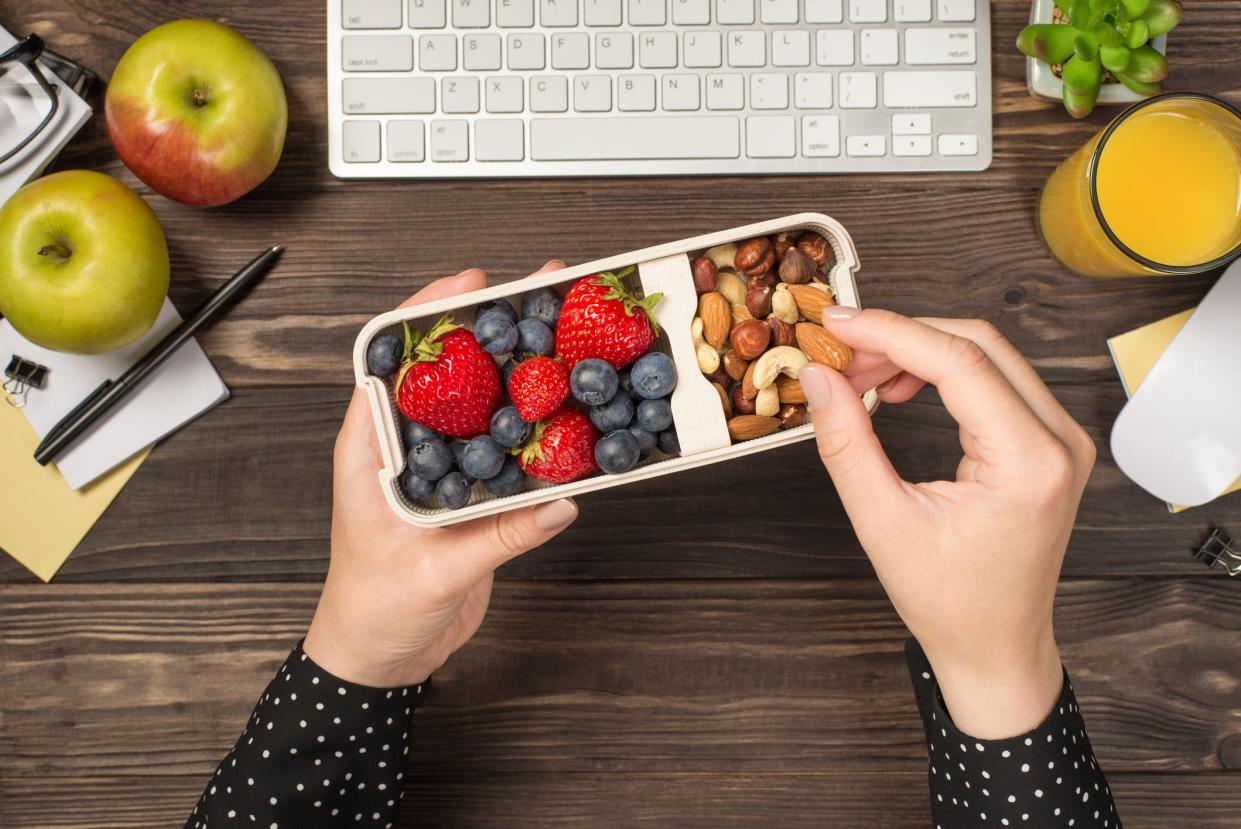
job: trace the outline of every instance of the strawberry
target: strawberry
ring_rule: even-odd
[[[570,391],[568,371],[560,360],[544,356],[539,356],[522,361],[513,371],[508,382],[508,391],[520,418],[528,423],[533,423],[550,415],[565,401]]]
[[[629,267],[615,274],[607,272],[585,277],[576,282],[565,297],[556,329],[555,353],[565,361],[566,370],[571,371],[581,361],[588,358],[602,358],[619,370],[629,365],[649,350],[658,331],[652,310],[663,294],[655,293],[638,301],[625,287],[622,280],[633,272],[635,268]]]
[[[600,436],[588,417],[579,410],[565,406],[559,409],[548,418],[537,423],[530,438],[518,454],[518,464],[530,476],[552,483],[569,483],[599,470],[594,455],[594,447]]]
[[[405,354],[395,384],[398,407],[406,417],[444,435],[459,438],[471,438],[488,432],[491,418],[500,396],[499,372],[492,357],[484,351],[470,332],[451,322],[450,317],[444,317],[423,337],[406,327]]]

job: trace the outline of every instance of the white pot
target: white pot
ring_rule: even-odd
[[[1027,83],[1030,94],[1041,99],[1061,101],[1063,97],[1062,80],[1053,73],[1051,65],[1031,58],[1027,58]],[[1101,86],[1097,104],[1126,104],[1138,101],[1148,97],[1135,92],[1119,83],[1108,83]],[[1030,23],[1051,23],[1053,19],[1054,0],[1033,0],[1031,8]],[[1150,45],[1159,52],[1165,54],[1166,35],[1162,35],[1151,40]]]

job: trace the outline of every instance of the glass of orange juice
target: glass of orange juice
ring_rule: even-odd
[[[1220,99],[1193,93],[1168,93],[1132,105],[1058,167],[1049,178],[1038,204],[1038,219],[1042,236],[1056,258],[1077,274],[1096,277],[1197,273],[1222,265],[1241,253],[1241,112]]]

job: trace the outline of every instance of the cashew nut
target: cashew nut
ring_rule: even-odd
[[[738,248],[736,244],[730,243],[720,244],[705,251],[703,255],[715,263],[718,269],[733,268],[734,264],[734,259]]]
[[[700,370],[705,375],[710,375],[717,371],[720,365],[720,354],[715,348],[705,341],[703,334],[703,321],[701,317],[695,317],[691,324],[691,335],[695,348],[696,356]]]
[[[762,416],[774,416],[779,412],[780,406],[778,391],[774,383],[764,388],[760,389],[755,400],[755,414]]]
[[[717,283],[716,290],[725,296],[732,305],[744,305],[747,289],[746,283],[735,273],[731,271],[720,270],[717,275]]]
[[[780,283],[772,297],[772,312],[777,318],[790,325],[796,324],[800,318],[800,313],[795,299],[792,294],[788,291],[786,283]]]
[[[810,362],[808,356],[799,349],[791,346],[778,346],[769,350],[757,359],[754,364],[753,385],[761,391],[769,387],[774,387],[775,379],[781,374],[796,379],[799,369]]]
[[[733,327],[744,321],[755,319],[749,311],[747,307],[743,304],[735,304],[730,307]]]

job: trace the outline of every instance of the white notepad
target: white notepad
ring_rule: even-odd
[[[75,491],[226,399],[230,393],[197,342],[191,339],[56,460],[56,466]],[[109,354],[88,356],[64,354],[39,347],[22,338],[7,320],[0,321],[0,362],[6,365],[13,354],[49,367],[45,388],[30,391],[26,407],[21,409],[41,439],[65,415],[106,380],[115,380],[182,320],[168,299],[151,330],[136,342]]]

